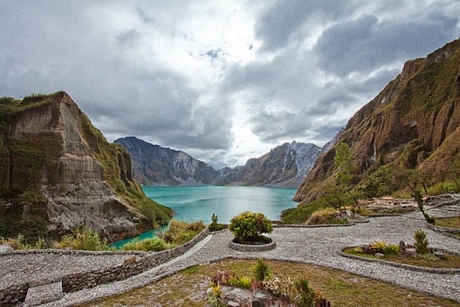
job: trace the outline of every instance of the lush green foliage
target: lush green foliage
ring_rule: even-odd
[[[30,206],[30,217],[26,220],[12,211],[17,209],[0,209],[4,214],[0,214],[0,236],[13,237],[22,233],[28,242],[36,242],[39,237],[47,235],[46,226],[49,222],[47,216],[40,207],[46,207],[46,200],[41,193],[40,183],[45,170],[50,184],[58,183],[60,176],[59,159],[64,141],[59,133],[42,133],[21,138],[9,139],[6,130],[9,125],[13,124],[15,119],[26,111],[33,109],[39,111],[50,107],[53,120],[59,119],[59,106],[53,103],[61,99],[65,93],[59,92],[49,95],[36,94],[26,97],[21,101],[6,97],[0,98],[0,197],[16,207],[26,205]],[[120,146],[108,143],[99,130],[93,127],[90,121],[85,115],[81,114],[81,121],[84,137],[92,154],[103,166],[103,179],[109,184],[116,194],[133,207],[140,220],[140,228],[149,229],[158,224],[167,224],[173,214],[172,210],[153,201],[144,194],[139,185],[135,183],[130,172],[130,158],[126,151]]]
[[[281,219],[283,223],[288,224],[301,224],[307,222],[313,213],[319,210],[324,208],[331,207],[329,203],[323,198],[320,198],[310,203],[306,206],[300,206],[295,208],[284,210],[281,214]]]
[[[301,279],[295,281],[294,283],[294,287],[297,291],[298,295],[296,295],[294,301],[295,301],[297,306],[300,307],[314,307],[315,305],[315,291],[311,288],[310,287],[308,282],[305,278],[301,278]]]
[[[236,276],[231,276],[227,284],[228,286],[237,287],[243,289],[251,289],[252,283],[253,282],[252,278],[251,278],[247,276],[238,276],[234,275]]]
[[[176,246],[186,243],[192,239],[198,234],[205,229],[205,225],[203,221],[200,221],[188,223],[183,221],[172,220],[169,225],[169,229],[167,231],[163,236],[164,241],[169,244]]]
[[[133,241],[124,245],[122,249],[125,250],[156,251],[161,251],[167,249],[173,248],[177,246],[181,245],[189,241],[205,229],[204,221],[200,221],[189,223],[181,221],[173,220],[169,223],[169,229],[165,232],[160,234],[156,237],[150,239],[138,240]]]
[[[211,219],[212,222],[210,223],[209,228],[210,231],[219,231],[223,229],[224,229],[224,225],[219,223],[218,222],[218,215],[217,215],[213,213]]]
[[[256,265],[254,266],[253,271],[254,277],[256,281],[262,281],[269,277],[271,273],[271,271],[267,263],[261,258],[260,257],[257,261]]]
[[[48,245],[43,237],[41,237],[34,243],[36,244],[28,244],[24,236],[25,235],[20,234],[15,238],[6,238],[0,237],[0,244],[4,244],[9,245],[12,249],[17,250],[21,250],[40,249],[44,249],[48,248]]]
[[[74,231],[72,234],[64,236],[61,241],[54,246],[56,248],[66,249],[68,248],[76,250],[103,251],[112,249],[108,246],[107,239],[102,239],[98,233],[98,232],[88,227],[83,227]]]
[[[265,233],[269,234],[273,231],[271,222],[264,214],[260,213],[255,213],[247,211],[232,218],[230,222],[229,228],[234,234],[237,242],[252,242],[257,241],[260,236]]]
[[[429,252],[428,246],[429,244],[427,237],[426,239],[426,234],[423,230],[419,229],[415,231],[414,236],[415,241],[414,244],[416,250],[418,254],[425,254]]]
[[[151,251],[162,251],[171,247],[163,240],[157,237],[141,240],[135,240],[125,244],[122,248],[124,250],[134,250],[150,252]]]

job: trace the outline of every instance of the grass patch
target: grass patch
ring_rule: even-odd
[[[386,254],[382,257],[376,257],[371,254],[366,254],[359,251],[357,247],[350,247],[343,250],[344,253],[366,258],[373,259],[378,259],[398,263],[411,265],[416,266],[429,268],[452,269],[460,269],[460,257],[454,254],[449,253],[445,252],[447,258],[446,260],[442,260],[431,254],[420,255],[417,257],[410,257],[399,254]]]
[[[460,216],[456,216],[458,217],[439,218],[436,218],[435,223],[436,226],[439,226],[451,228],[460,229]]]
[[[191,240],[205,229],[205,225],[203,221],[200,221],[188,223],[183,221],[172,220],[169,225],[169,229],[163,233],[159,233],[157,237],[141,240],[135,240],[126,244],[121,248],[124,250],[153,251],[162,251],[168,249],[170,249],[183,244]]]
[[[278,276],[288,276],[292,279],[306,278],[312,288],[320,290],[333,306],[406,306],[410,307],[423,306],[459,306],[457,302],[450,300],[431,296],[383,282],[328,268],[323,268],[306,264],[276,261],[266,261],[273,273]],[[229,271],[241,276],[251,276],[251,271],[255,264],[256,260],[226,260],[210,264],[192,267],[160,281],[139,289],[123,294],[81,305],[83,307],[94,306],[98,307],[115,306],[138,306],[147,304],[154,306],[206,306],[206,291],[210,286],[212,276],[218,271]]]

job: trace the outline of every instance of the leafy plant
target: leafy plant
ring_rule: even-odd
[[[123,245],[122,249],[125,250],[131,250],[148,251],[146,252],[153,251],[161,251],[165,250],[169,248],[169,245],[163,240],[157,237],[141,240],[134,240],[130,242]]]
[[[229,271],[219,271],[212,277],[212,281],[211,282],[213,286],[222,285],[227,285],[232,276]]]
[[[310,287],[308,282],[305,278],[301,278],[301,279],[295,281],[294,283],[294,287],[297,291],[298,294],[293,299],[298,307],[314,307],[315,305],[315,291],[311,288]]]
[[[227,285],[244,289],[251,289],[252,283],[252,278],[245,276],[231,276],[228,281],[227,284]]]
[[[266,279],[271,273],[271,271],[267,263],[261,258],[260,257],[257,261],[256,265],[254,266],[253,271],[254,277],[256,281],[262,281]]]
[[[414,236],[415,241],[414,244],[416,250],[418,254],[426,254],[429,252],[428,245],[429,243],[426,237],[426,233],[423,230],[419,229],[415,231]]]
[[[255,242],[261,237],[263,233],[270,233],[273,231],[271,222],[264,214],[260,213],[255,213],[247,211],[232,218],[230,222],[229,229],[234,233],[236,241],[244,243],[249,242]]]
[[[264,288],[278,295],[280,295],[288,297],[293,297],[295,296],[294,287],[294,282],[290,277],[282,278],[276,277],[274,278],[263,282]]]
[[[218,221],[218,215],[217,215],[214,213],[212,213],[211,221],[212,221],[210,225],[209,226],[209,230],[212,231],[218,231],[223,229],[224,228],[223,224],[219,224]]]
[[[92,229],[88,227],[83,227],[74,231],[72,234],[64,236],[60,242],[56,244],[55,248],[63,248],[61,249],[69,248],[77,250],[88,250],[93,251],[110,250],[110,247],[108,246],[107,239],[101,239],[97,231]]]
[[[211,291],[208,292],[207,300],[208,302],[210,307],[225,307],[225,305],[221,297],[222,293],[220,284],[216,284],[218,285],[212,285],[211,287]]]

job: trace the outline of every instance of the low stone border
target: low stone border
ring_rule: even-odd
[[[460,273],[460,269],[437,268],[433,268],[416,266],[412,265],[393,262],[379,259],[375,259],[363,257],[358,256],[345,253],[341,251],[336,252],[342,257],[370,262],[376,262],[389,265],[395,267],[407,269],[415,271],[444,274],[455,274]],[[447,252],[457,255],[457,253],[446,251]],[[445,251],[440,249],[436,250]]]
[[[173,249],[163,251],[155,253],[116,251],[104,251],[100,252],[67,250],[40,250],[14,251],[5,255],[18,254],[33,254],[44,253],[74,255],[115,255],[113,254],[132,256],[120,265],[103,269],[65,275],[55,279],[33,283],[26,283],[14,285],[1,290],[0,295],[0,306],[18,306],[24,302],[29,288],[38,286],[52,282],[62,282],[62,290],[64,293],[75,292],[87,288],[91,288],[99,285],[122,280],[141,273],[159,265],[167,262],[184,254],[200,241],[209,235],[209,229],[207,228],[188,242]]]
[[[277,247],[276,242],[272,240],[272,242],[267,244],[255,245],[240,244],[236,243],[231,240],[229,244],[229,248],[237,251],[246,252],[258,252],[272,250],[276,248]]]
[[[452,235],[455,234],[460,234],[460,229],[452,228],[441,226],[434,225],[429,223],[426,223],[426,227],[432,230],[447,236],[460,240],[460,236]]]
[[[9,256],[17,254],[17,255],[40,254],[48,254],[71,255],[77,255],[84,256],[88,255],[91,256],[116,255],[125,255],[130,256],[134,255],[141,256],[145,256],[149,254],[148,252],[138,251],[122,251],[118,250],[110,251],[86,251],[82,250],[62,249],[33,249],[29,250],[14,250],[0,253],[0,257],[5,256]]]
[[[348,223],[346,224],[326,224],[312,225],[292,224],[272,224],[272,227],[280,228],[284,227],[285,228],[312,228],[331,227],[345,227],[357,225],[354,223]]]

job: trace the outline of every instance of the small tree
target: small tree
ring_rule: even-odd
[[[419,229],[415,231],[414,236],[415,241],[414,245],[417,252],[417,253],[421,254],[425,254],[429,252],[428,245],[429,245],[428,240],[426,237],[426,233],[423,230]]]
[[[420,181],[424,187],[424,185],[422,176],[420,172],[414,169],[401,169],[398,173],[397,177],[399,177],[398,180],[404,183],[411,191],[411,195],[415,200],[426,221],[427,222],[433,224],[435,222],[434,218],[430,217],[426,211],[424,207],[425,201],[419,188]]]
[[[218,215],[217,215],[214,213],[212,213],[211,220],[212,221],[210,225],[209,226],[209,230],[212,231],[216,231],[221,230],[225,227],[223,225],[218,223]]]
[[[232,218],[230,222],[229,229],[234,233],[235,237],[235,241],[240,242],[247,242],[249,243],[259,241],[260,237],[265,233],[269,234],[273,231],[271,222],[265,215],[261,213],[257,213],[246,211]]]
[[[271,273],[271,271],[267,263],[261,258],[260,257],[257,261],[256,265],[254,266],[253,271],[254,277],[256,281],[262,281],[268,277]]]

